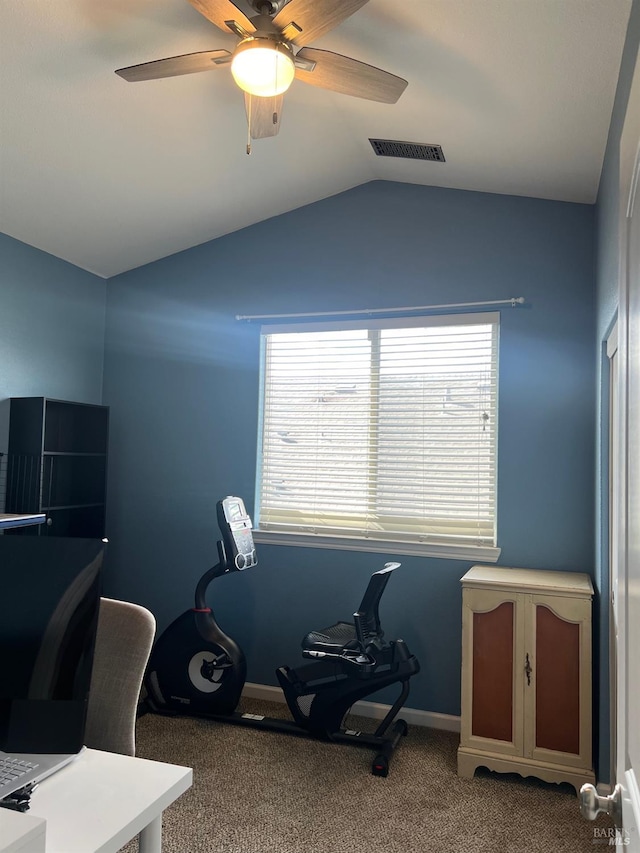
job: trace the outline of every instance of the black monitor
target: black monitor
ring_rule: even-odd
[[[82,748],[100,599],[100,575],[104,546],[100,540],[50,537],[16,537],[0,535],[0,751],[24,753],[76,753]]]

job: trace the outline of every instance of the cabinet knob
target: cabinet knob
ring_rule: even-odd
[[[579,793],[580,809],[582,816],[588,820],[595,820],[598,815],[602,813],[608,814],[612,819],[616,827],[622,828],[622,790],[619,784],[616,785],[612,794],[605,797],[598,795],[595,787],[591,784],[587,783],[582,786]]]
[[[525,671],[527,678],[527,683],[530,687],[531,681],[531,677],[532,669],[528,652],[526,655]]]

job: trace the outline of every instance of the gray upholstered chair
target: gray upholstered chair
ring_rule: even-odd
[[[135,731],[137,707],[144,673],[155,635],[156,625],[154,615],[142,606],[127,602],[101,598],[85,734],[85,744],[92,748],[129,755],[135,755]]]

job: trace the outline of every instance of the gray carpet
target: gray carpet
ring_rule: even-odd
[[[479,770],[473,780],[459,779],[456,773],[457,735],[413,726],[394,757],[387,779],[370,774],[371,750],[335,745],[200,720],[146,715],[138,721],[137,756],[193,767],[194,786],[164,813],[163,853],[419,853],[518,853],[522,851],[580,853],[601,849],[602,841],[594,836],[594,827],[608,828],[607,818],[591,823],[581,819],[573,787]],[[286,717],[285,706],[251,700],[243,702],[242,710]],[[372,721],[352,717],[355,727],[372,730]],[[125,848],[126,853],[137,850],[134,842]]]

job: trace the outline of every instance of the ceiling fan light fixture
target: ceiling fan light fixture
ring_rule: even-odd
[[[281,42],[271,39],[253,37],[244,40],[237,46],[231,65],[231,71],[235,81],[240,88],[252,95],[260,97],[273,97],[283,93],[290,87],[295,75],[294,55],[291,49]]]

